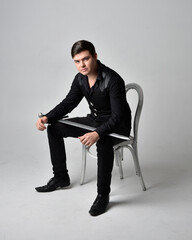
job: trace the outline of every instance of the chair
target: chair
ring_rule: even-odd
[[[126,148],[130,150],[133,158],[136,172],[136,175],[138,175],[140,179],[143,191],[146,191],[146,189],[144,181],[142,175],[138,157],[138,150],[137,146],[138,134],[138,128],[140,116],[143,104],[143,93],[142,89],[138,84],[134,83],[131,83],[126,85],[126,94],[129,90],[133,89],[137,92],[138,96],[138,102],[136,108],[136,110],[134,116],[132,116],[133,120],[133,133],[130,137],[118,144],[114,146],[114,153],[116,164],[119,168],[120,176],[121,179],[123,179],[123,171],[122,167],[123,153],[123,149]],[[90,152],[90,147],[86,147],[83,143],[82,145],[82,161],[81,178],[80,182],[81,186],[84,182],[86,169],[86,162],[87,154],[88,154],[92,157],[96,158],[96,156]]]

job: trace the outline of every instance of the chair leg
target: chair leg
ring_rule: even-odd
[[[116,167],[120,167],[119,166],[118,154],[117,151],[119,150],[114,150],[114,154],[115,160],[114,158],[115,162]]]
[[[81,173],[81,177],[80,184],[83,185],[85,177],[86,167],[86,156],[87,150],[85,145],[83,143],[82,145],[82,164]]]
[[[116,163],[119,168],[120,178],[121,179],[125,178],[123,177],[123,173],[122,162],[121,162],[123,157],[122,154],[122,153],[121,149],[117,149],[116,151],[115,149],[115,153]]]
[[[120,156],[121,154],[120,158],[122,162],[123,160],[123,155],[124,157],[123,153],[124,149],[122,148],[124,147],[120,148]]]
[[[140,179],[143,191],[146,191],[146,188],[142,174],[139,162],[138,155],[137,145],[135,144],[131,150],[131,151],[134,161],[136,171],[136,175],[138,175]]]

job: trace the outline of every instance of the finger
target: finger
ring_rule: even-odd
[[[86,139],[83,139],[81,142],[86,145],[88,142]]]
[[[44,130],[46,128],[43,126],[39,125],[38,128],[40,130]]]
[[[81,142],[85,140],[86,139],[84,135],[79,137],[77,138],[79,138]]]
[[[43,119],[40,119],[39,124],[39,126],[44,127],[45,127],[45,123],[44,123]]]
[[[87,139],[83,136],[79,137],[77,138],[79,138],[81,143],[87,146],[88,146],[89,143]]]
[[[45,130],[46,128],[44,124],[39,124],[38,127],[39,130]]]
[[[39,127],[44,128],[45,128],[45,125],[41,123],[40,122]]]
[[[94,144],[91,143],[87,146],[90,147]]]

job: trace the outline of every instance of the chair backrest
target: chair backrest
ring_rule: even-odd
[[[138,101],[135,112],[134,116],[132,116],[133,122],[133,135],[134,133],[133,140],[135,142],[137,142],[138,133],[138,129],[139,121],[140,117],[143,104],[143,91],[142,89],[138,84],[134,83],[130,83],[125,86],[126,90],[126,92],[127,94],[129,90],[133,89],[137,92],[138,96]]]

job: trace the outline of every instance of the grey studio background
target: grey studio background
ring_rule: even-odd
[[[192,132],[191,128],[192,46],[192,2],[188,0],[121,0],[117,1],[101,0],[93,1],[83,0],[79,1],[63,0],[0,0],[0,122],[1,126],[0,141],[0,239],[5,240],[64,239],[68,240],[105,239],[155,239],[188,240],[192,238],[191,221],[192,213],[191,202],[192,195],[191,179]],[[64,98],[77,71],[70,56],[70,50],[73,43],[81,39],[87,39],[95,44],[99,59],[108,66],[115,69],[124,79],[126,83],[135,82],[141,85],[144,91],[144,105],[139,128],[139,156],[145,182],[148,190],[144,193],[134,172],[133,162],[128,152],[125,153],[127,159],[123,162],[125,179],[120,181],[117,167],[114,167],[112,184],[111,207],[107,213],[96,218],[90,217],[88,211],[96,195],[96,161],[89,158],[85,185],[80,186],[81,146],[77,139],[66,139],[69,172],[72,183],[72,189],[43,194],[36,193],[34,188],[47,182],[52,175],[46,133],[38,132],[35,127],[38,112],[47,112]],[[87,114],[88,108],[84,100],[70,116]]]

